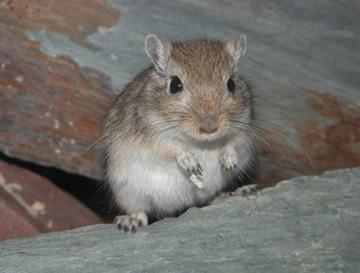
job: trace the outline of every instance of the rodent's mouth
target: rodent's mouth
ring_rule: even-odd
[[[223,138],[223,136],[222,131],[218,130],[218,129],[211,131],[205,132],[199,128],[199,131],[192,135],[192,137],[201,142],[209,142],[218,141],[218,140]]]
[[[221,126],[220,127],[218,123],[213,123],[207,124],[202,123],[198,124],[192,124],[192,126],[186,126],[187,124],[186,125],[182,124],[182,130],[186,137],[193,141],[195,141],[199,143],[206,142],[206,143],[222,141],[226,138],[227,132],[227,127]]]

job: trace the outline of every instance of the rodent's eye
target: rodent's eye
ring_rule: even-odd
[[[181,81],[180,80],[177,76],[174,76],[171,81],[170,86],[170,93],[173,94],[177,93],[183,90],[183,86]]]
[[[230,78],[227,83],[227,87],[230,92],[233,93],[234,93],[235,89],[235,81],[234,83],[233,79]]]

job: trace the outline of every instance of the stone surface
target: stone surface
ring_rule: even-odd
[[[10,164],[0,161],[0,241],[20,237],[29,237],[39,233],[55,231],[60,231],[104,222],[102,219],[69,194],[63,191],[44,178],[32,172]]]
[[[31,238],[15,239],[0,243],[0,272],[183,272],[328,272],[359,272],[360,266],[360,228],[360,168],[329,172],[321,176],[301,177],[279,183],[273,188],[264,189],[257,198],[249,198],[233,197],[222,203],[200,209],[194,208],[177,218],[169,218],[142,229],[135,234],[118,232],[114,225],[96,225],[63,232],[38,235]]]
[[[29,39],[25,32],[30,30],[42,33],[58,33],[64,39],[68,39],[84,48],[94,51],[100,50],[83,40],[86,36],[99,31],[98,27],[107,28],[112,26],[118,22],[120,13],[102,0],[87,1],[81,0],[64,1],[48,0],[39,1],[0,1],[0,16],[1,20],[0,35],[0,150],[8,155],[48,166],[53,166],[67,171],[92,177],[99,176],[101,152],[92,150],[85,154],[81,153],[100,137],[99,122],[103,116],[106,108],[112,103],[110,98],[114,91],[107,77],[93,70],[85,68],[79,68],[76,62],[70,58],[66,57],[66,52],[55,58],[41,52],[41,46],[38,41]]]
[[[264,129],[259,132],[265,143],[260,147],[262,156],[261,173],[257,183],[265,187],[289,177],[360,165],[360,78],[358,74],[360,63],[360,16],[360,1],[265,1],[260,0],[238,1],[137,1],[101,0],[87,1],[81,0],[63,1],[53,0],[31,1],[0,1],[0,151],[8,155],[95,178],[100,178],[101,153],[97,148],[81,153],[100,137],[99,123],[116,94],[142,69],[149,64],[144,48],[144,37],[150,33],[156,33],[171,40],[205,37],[229,40],[241,33],[247,34],[248,49],[245,57],[239,67],[239,72],[250,80],[258,97],[258,108]]]

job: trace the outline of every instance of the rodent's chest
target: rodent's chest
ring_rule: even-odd
[[[193,152],[198,159],[201,166],[203,170],[203,176],[205,179],[209,179],[215,175],[219,174],[221,172],[220,163],[220,150],[209,150],[211,151],[203,150],[194,150]]]
[[[223,186],[225,182],[224,179],[220,164],[220,149],[214,149],[208,150],[204,149],[188,148],[196,157],[203,171],[201,180],[204,184],[204,188],[202,189],[197,188],[196,186],[190,179],[191,174],[182,169],[177,162],[176,158],[171,159],[173,160],[164,159],[155,155],[148,154],[146,159],[147,163],[145,168],[149,174],[148,179],[148,187],[164,188],[164,189],[168,188],[174,190],[175,192],[180,191],[185,191],[201,195],[206,193],[209,194],[219,191]]]
[[[220,149],[199,149],[186,147],[187,151],[191,151],[196,156],[203,171],[203,176],[200,178],[204,185],[204,188],[198,188],[190,179],[191,174],[181,168],[177,161],[176,157],[171,159],[160,156],[152,151],[135,148],[132,151],[133,157],[128,159],[129,164],[126,169],[122,169],[117,179],[120,191],[129,194],[135,194],[151,200],[152,206],[158,209],[162,209],[167,208],[171,211],[190,206],[207,204],[213,197],[223,189],[227,182],[220,165]]]

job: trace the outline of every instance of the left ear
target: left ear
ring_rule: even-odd
[[[145,50],[151,61],[154,65],[156,69],[159,73],[164,74],[166,71],[167,64],[171,54],[172,49],[172,45],[159,37],[159,36],[153,34],[146,36],[145,43]]]
[[[237,65],[242,57],[245,55],[246,49],[246,36],[242,34],[241,34],[227,44],[226,49],[227,51],[233,59],[235,65]]]

